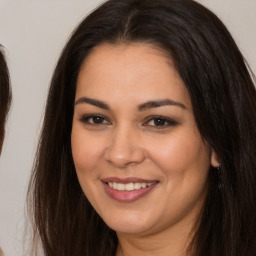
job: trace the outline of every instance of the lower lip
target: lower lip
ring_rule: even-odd
[[[109,196],[117,201],[122,202],[132,202],[144,196],[150,192],[156,185],[158,183],[152,184],[152,185],[148,187],[130,191],[116,190],[108,186],[109,185],[103,182],[104,188],[106,192]]]

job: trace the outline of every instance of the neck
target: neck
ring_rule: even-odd
[[[116,254],[116,256],[135,256],[133,255],[148,256],[172,255],[179,256],[189,256],[188,250],[191,240],[193,236],[191,230],[193,230],[191,226],[184,226],[183,228],[179,227],[175,228],[174,226],[171,230],[173,231],[167,230],[159,234],[160,233],[155,233],[151,235],[141,235],[127,234],[117,233],[118,240],[119,242]]]

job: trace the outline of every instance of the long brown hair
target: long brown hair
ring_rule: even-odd
[[[211,11],[194,1],[185,0],[109,0],[83,20],[73,33],[62,52],[53,75],[49,92],[43,126],[30,183],[28,202],[32,210],[35,237],[40,238],[45,256],[95,256],[114,256],[117,244],[116,233],[106,225],[91,206],[80,187],[72,159],[70,139],[77,77],[82,63],[93,48],[103,42],[114,44],[121,42],[143,42],[153,44],[168,53],[175,65],[189,92],[197,125],[202,136],[216,152],[221,160],[221,171],[211,168],[209,174],[209,191],[191,247],[195,256],[256,256],[256,131],[256,93],[252,77],[238,48],[229,32],[220,20]]]
[[[3,141],[4,139],[6,118],[10,107],[11,99],[11,91],[9,73],[6,61],[5,60],[4,56],[1,50],[2,46],[0,44],[0,153],[1,153]]]

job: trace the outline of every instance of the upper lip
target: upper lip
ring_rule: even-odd
[[[152,180],[144,179],[133,177],[122,178],[114,177],[110,177],[106,178],[100,180],[105,183],[112,182],[120,183],[124,184],[133,183],[154,183],[159,181],[155,180]]]

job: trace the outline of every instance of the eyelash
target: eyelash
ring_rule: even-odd
[[[153,128],[160,129],[169,128],[167,127],[176,126],[178,125],[178,122],[172,119],[161,116],[152,116],[142,125],[145,126],[149,126]],[[160,125],[162,122],[162,125],[158,126],[157,126],[155,122],[157,121],[160,121]],[[154,125],[147,125],[151,122],[154,122]]]
[[[94,115],[88,115],[82,116],[79,120],[83,123],[89,125],[95,126],[106,125],[111,124],[104,116],[96,114],[92,114]],[[97,117],[99,121],[100,120],[102,121],[104,122],[104,123],[100,122],[102,123],[95,123],[96,119]],[[90,118],[92,121],[94,122],[90,122]],[[105,122],[104,121],[108,121],[106,122]]]
[[[172,119],[161,116],[150,116],[143,124],[143,126],[149,126],[150,128],[161,129],[167,128],[171,126],[177,126],[178,124],[178,122]],[[103,116],[101,115],[95,114],[91,114],[93,115],[88,115],[82,116],[79,120],[83,123],[87,125],[96,126],[106,125],[110,125],[111,123],[110,121]],[[159,126],[155,123],[158,121],[160,125]],[[100,122],[98,123],[96,122],[97,118]],[[154,122],[154,126],[153,124],[149,124],[150,122]]]

